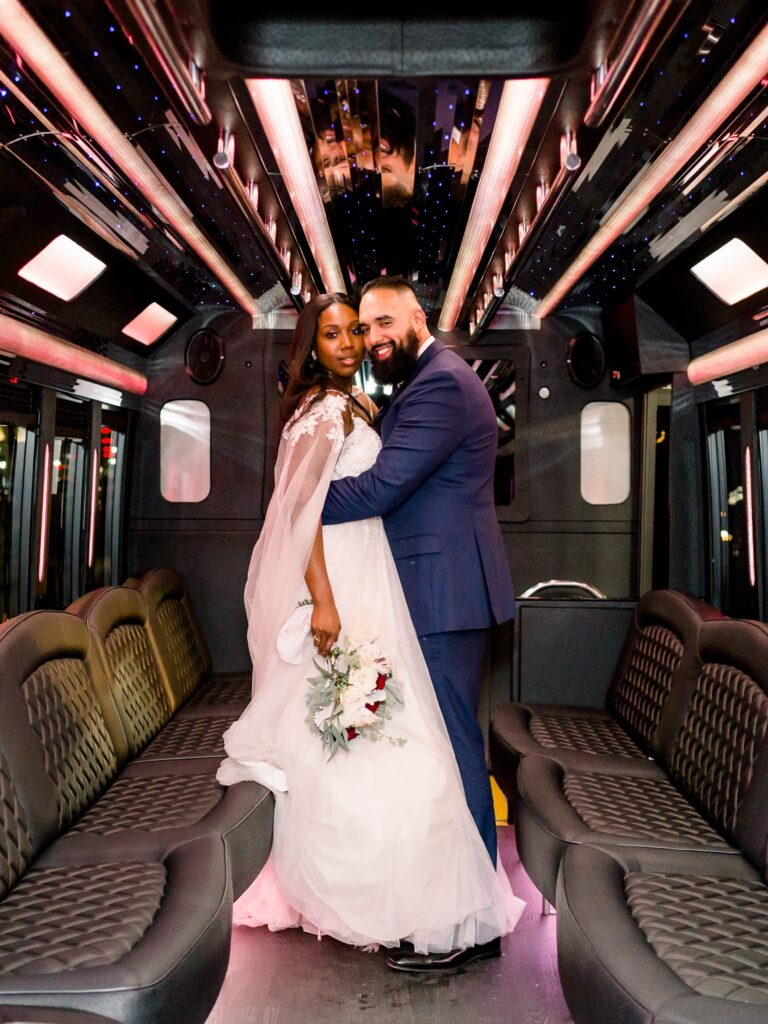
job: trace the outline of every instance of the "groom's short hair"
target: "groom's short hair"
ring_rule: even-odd
[[[411,284],[404,276],[398,275],[391,276],[382,276],[368,281],[362,288],[360,294],[361,298],[370,291],[378,289],[387,289],[401,294],[406,291],[410,292],[418,302],[419,300],[414,288]]]

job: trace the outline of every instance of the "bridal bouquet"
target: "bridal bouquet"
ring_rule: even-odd
[[[382,730],[403,701],[386,656],[370,642],[353,643],[347,638],[343,647],[335,646],[324,660],[325,665],[314,659],[319,675],[308,680],[309,688],[306,701],[308,709],[307,723],[312,731],[320,734],[322,744],[328,750],[330,759],[340,749],[348,750],[350,741],[360,737],[375,741],[384,738],[394,745],[403,746],[406,739],[390,737]]]

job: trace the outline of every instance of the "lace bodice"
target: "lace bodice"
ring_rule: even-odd
[[[338,479],[349,476],[356,476],[368,469],[374,464],[381,448],[381,442],[377,432],[359,416],[353,415],[353,429],[344,441],[333,474],[333,479]]]

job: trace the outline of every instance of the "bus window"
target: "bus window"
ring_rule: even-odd
[[[757,588],[755,584],[754,556],[750,560],[745,497],[744,460],[742,447],[741,404],[738,398],[710,403],[705,408],[708,484],[710,511],[710,601],[725,613],[735,617],[755,617],[758,613]]]
[[[161,492],[164,499],[170,502],[199,502],[206,499],[210,491],[210,463],[211,429],[210,411],[206,403],[196,400],[176,400],[165,403],[160,411],[160,468]]]
[[[36,392],[26,384],[14,384],[2,382],[0,386],[0,620],[4,621],[30,608],[31,558],[33,544],[37,405]]]
[[[122,525],[124,490],[124,476],[128,427],[128,414],[124,411],[103,407],[101,418],[100,441],[97,453],[98,467],[92,538],[89,542],[88,560],[93,587],[119,584],[121,580]]]
[[[0,557],[2,561],[0,591],[0,617],[1,622],[29,608],[30,567],[32,515],[36,437],[35,429],[9,422],[6,415],[0,425]]]
[[[52,467],[48,543],[47,578],[45,593],[38,596],[37,607],[63,608],[80,596],[81,590],[80,569],[81,565],[86,493],[87,463],[87,440],[90,408],[89,403],[58,395],[56,399],[55,432],[52,451]]]
[[[494,499],[496,507],[507,507],[513,504],[515,497],[516,385],[516,367],[514,361],[507,359],[477,359],[468,361],[483,383],[491,398],[496,415],[498,430],[498,444],[494,478]]]
[[[630,497],[630,414],[628,408],[620,402],[591,402],[582,408],[580,441],[581,461],[581,495],[586,502],[596,505],[621,504]]]

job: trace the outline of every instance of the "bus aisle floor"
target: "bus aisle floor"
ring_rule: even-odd
[[[225,981],[207,1024],[341,1024],[364,1021],[368,1024],[557,1024],[572,1024],[559,982],[556,951],[556,916],[541,914],[541,896],[526,874],[517,854],[513,827],[498,828],[500,853],[515,893],[527,901],[527,908],[514,933],[502,939],[502,959],[475,964],[464,973],[451,976],[404,975],[387,969],[384,951],[368,954],[326,938],[321,941],[295,928],[273,934],[265,928],[234,927],[230,960]]]

